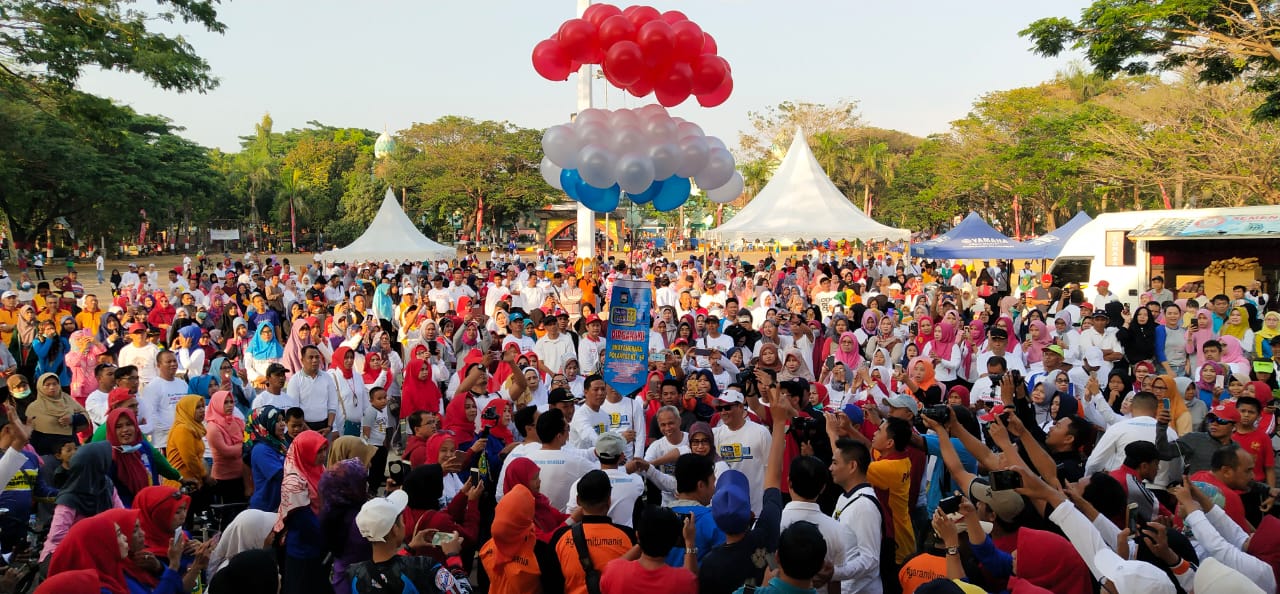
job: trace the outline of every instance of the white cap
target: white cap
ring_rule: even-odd
[[[383,498],[372,498],[364,504],[356,516],[355,521],[361,535],[371,542],[384,542],[385,537],[389,534],[408,503],[408,495],[402,490],[398,490]]]
[[[17,297],[17,294],[13,291],[4,291],[3,294],[0,294],[0,299],[5,298],[13,297]]]
[[[1095,553],[1094,564],[1099,573],[1114,585],[1118,594],[1173,594],[1177,591],[1166,573],[1149,563],[1141,561],[1125,561],[1110,548],[1102,548]]]
[[[1194,580],[1194,593],[1199,594],[1229,593],[1234,594],[1263,594],[1264,590],[1256,585],[1240,572],[1226,565],[1214,558],[1210,557],[1204,560],[1196,570]]]
[[[744,395],[740,391],[733,389],[727,389],[722,390],[718,398],[719,401],[727,404],[740,403],[745,403]]]

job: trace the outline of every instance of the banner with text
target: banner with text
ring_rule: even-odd
[[[648,351],[652,297],[651,283],[641,280],[619,280],[613,285],[608,310],[608,327],[603,371],[604,381],[624,396],[643,388],[647,378],[649,357]]]

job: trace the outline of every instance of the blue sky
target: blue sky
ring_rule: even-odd
[[[222,86],[207,94],[175,94],[157,89],[137,77],[111,72],[88,72],[81,86],[146,112],[165,115],[188,130],[184,134],[202,144],[233,150],[263,114],[270,111],[279,132],[315,120],[332,125],[398,130],[448,114],[502,120],[537,129],[564,122],[575,109],[575,75],[567,82],[548,82],[532,71],[531,48],[575,13],[577,0],[235,0],[223,4],[219,15],[228,28],[224,36],[166,24],[166,29],[182,33],[210,63]],[[949,122],[965,115],[973,101],[986,92],[1036,84],[1066,66],[1068,58],[1046,59],[1033,55],[1017,32],[1035,19],[1048,16],[1077,16],[1088,0],[879,1],[857,0],[658,0],[650,3],[660,10],[679,9],[714,36],[734,72],[735,92],[726,103],[710,110],[691,100],[672,110],[736,147],[739,133],[750,129],[747,113],[787,100],[829,103],[842,99],[857,100],[866,123],[922,135],[946,130]],[[608,107],[635,107],[655,100],[639,100],[609,91]],[[596,106],[605,102],[597,85]]]

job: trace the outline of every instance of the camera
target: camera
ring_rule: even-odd
[[[926,407],[922,412],[922,415],[940,424],[945,425],[950,421],[951,415],[951,411],[949,406],[945,404],[939,404]]]
[[[944,498],[939,501],[938,506],[945,514],[957,513],[959,509],[962,500],[960,495],[952,495],[952,496]]]
[[[1017,471],[1011,470],[1000,470],[990,472],[990,486],[993,491],[1000,491],[1011,490],[1023,487],[1023,481],[1022,477]]]

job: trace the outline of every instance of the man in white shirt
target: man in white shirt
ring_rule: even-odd
[[[545,334],[536,341],[533,351],[539,358],[540,373],[551,374],[563,372],[564,362],[576,355],[572,339],[567,335],[560,333],[557,316],[553,315],[547,315],[542,320],[542,324]]]
[[[829,466],[814,456],[799,456],[791,462],[789,472],[791,501],[783,507],[779,529],[784,530],[793,523],[800,521],[806,521],[816,525],[826,541],[827,547],[825,561],[837,569],[845,562],[848,545],[847,529],[838,521],[822,512],[816,501],[826,484],[831,481]]]
[[[675,289],[671,286],[670,278],[665,275],[659,275],[655,280],[659,288],[655,293],[655,304],[657,308],[668,307],[678,307],[679,303],[679,295]]]
[[[763,507],[764,474],[772,439],[770,431],[763,426],[748,419],[742,394],[735,391],[725,391],[717,403],[722,423],[713,429],[714,436],[721,460],[730,468],[742,472],[749,480],[751,487],[752,511],[758,515]]]
[[[545,301],[546,295],[546,290],[539,285],[536,272],[531,272],[526,281],[524,286],[520,286],[513,294],[519,296],[520,305],[526,312],[530,312],[541,307]]]
[[[585,474],[597,467],[580,456],[563,450],[569,438],[569,426],[559,409],[551,409],[540,415],[536,424],[536,431],[542,444],[541,449],[529,452],[527,458],[537,464],[540,470],[541,492],[546,495],[552,507],[563,511],[568,505],[570,487]]]
[[[121,275],[121,287],[136,287],[140,281],[140,277],[138,273],[138,267],[136,263],[130,263],[126,272]]]
[[[1081,330],[1077,344],[1082,352],[1089,347],[1097,347],[1102,350],[1104,361],[1113,362],[1122,359],[1124,354],[1122,346],[1119,342],[1115,329],[1109,328],[1109,316],[1105,311],[1098,309],[1092,314],[1089,327]]]
[[[713,314],[709,314],[705,319],[705,324],[702,335],[696,340],[696,346],[702,348],[719,351],[723,354],[727,354],[734,346],[734,340],[721,332],[721,326],[720,321],[717,316]]]
[[[1110,302],[1119,301],[1118,297],[1113,293],[1109,291],[1109,282],[1105,280],[1100,280],[1096,285],[1096,296],[1090,301],[1095,311],[1104,309],[1105,305]]]
[[[484,307],[485,316],[492,317],[496,308],[497,303],[502,300],[511,296],[511,291],[507,288],[505,278],[503,272],[495,272],[493,282],[489,283],[485,298]]]
[[[174,423],[176,407],[179,401],[190,393],[188,385],[185,380],[176,377],[178,363],[175,354],[170,351],[162,351],[156,357],[157,376],[139,393],[139,417],[146,417],[146,423],[140,423],[142,432],[151,435],[152,445],[160,450],[166,447],[168,435]]]
[[[616,434],[606,433],[598,439],[595,450],[602,471],[607,475],[612,486],[611,500],[607,514],[615,524],[632,527],[636,502],[644,495],[646,488],[644,475],[639,473],[631,474],[626,467],[619,467],[627,460],[623,450],[627,448],[626,442]],[[579,506],[577,500],[578,490],[578,481],[574,481],[569,490],[568,501],[564,513],[572,514]]]
[[[1086,462],[1085,475],[1091,475],[1096,472],[1109,472],[1118,468],[1123,464],[1125,457],[1125,446],[1136,441],[1147,441],[1154,442],[1157,425],[1156,415],[1158,410],[1159,402],[1153,394],[1146,392],[1139,392],[1132,398],[1131,409],[1131,417],[1120,421],[1110,426],[1099,437],[1097,444]],[[1168,477],[1168,461],[1161,461],[1157,477]],[[1171,443],[1177,440],[1178,436],[1172,427],[1166,427],[1167,440]]]
[[[606,400],[600,407],[600,412],[606,415],[606,424],[604,433],[611,433],[621,436],[628,444],[625,454],[629,457],[642,458],[644,453],[644,446],[646,431],[645,422],[644,405],[639,399],[624,397],[616,390],[601,380],[593,383],[597,384],[605,384]]]
[[[119,368],[109,363],[100,363],[95,368],[94,372],[97,385],[96,389],[87,396],[85,402],[85,409],[95,427],[105,424],[109,406],[109,393],[116,385],[115,373]]]
[[[256,410],[266,406],[271,406],[283,411],[293,407],[300,407],[298,400],[283,391],[286,384],[287,369],[279,363],[271,363],[265,373],[265,388],[256,394],[252,403],[252,409]]]
[[[443,287],[444,280],[442,276],[437,275],[431,278],[432,288],[427,291],[427,297],[433,303],[437,313],[441,314],[451,309],[451,299],[449,290]]]
[[[345,292],[342,286],[341,279],[338,275],[333,275],[323,291],[325,299],[328,304],[334,304],[342,302],[345,298]]]
[[[158,347],[146,340],[147,326],[142,323],[134,322],[128,327],[129,337],[132,343],[125,345],[120,351],[117,358],[119,366],[132,366],[137,367],[140,378],[140,386],[145,388],[157,375],[157,355],[160,351]]]
[[[1024,356],[1021,350],[1021,345],[1015,347],[1015,352],[1008,351],[1008,332],[1002,328],[991,328],[988,334],[987,348],[979,353],[975,362],[979,377],[985,376],[987,372],[987,362],[991,357],[999,356],[1005,359],[1005,370],[1016,369],[1026,377],[1028,374],[1023,362]]]
[[[590,314],[585,320],[587,332],[579,340],[577,358],[582,374],[589,375],[601,372],[606,343],[601,334],[603,323],[596,314]]]
[[[569,445],[581,449],[593,449],[598,436],[608,429],[610,418],[601,409],[606,400],[606,385],[601,375],[593,375],[584,379],[584,401],[582,405],[577,407],[570,422],[570,432]]]
[[[97,252],[95,258],[95,268],[97,275],[97,280],[100,285],[105,283],[104,273],[105,269],[105,262],[103,254],[101,252]]]
[[[465,281],[465,273],[460,267],[453,270],[453,280],[448,289],[451,309],[456,306],[461,298],[465,296],[473,300],[477,297],[475,292]],[[440,310],[441,314],[445,310]]]
[[[865,444],[851,439],[841,439],[832,441],[833,461],[830,467],[833,480],[843,491],[838,498],[833,516],[846,530],[846,554],[840,565],[836,565],[832,580],[841,582],[841,594],[881,594],[883,590],[880,574],[880,549],[885,522],[876,494],[867,477],[866,470],[871,462],[871,451]]]
[[[302,369],[289,378],[286,389],[287,394],[298,402],[304,413],[304,418],[309,428],[327,435],[334,433],[334,422],[338,409],[338,398],[337,387],[330,375],[320,370],[322,356],[318,348],[312,344],[302,348]]]

